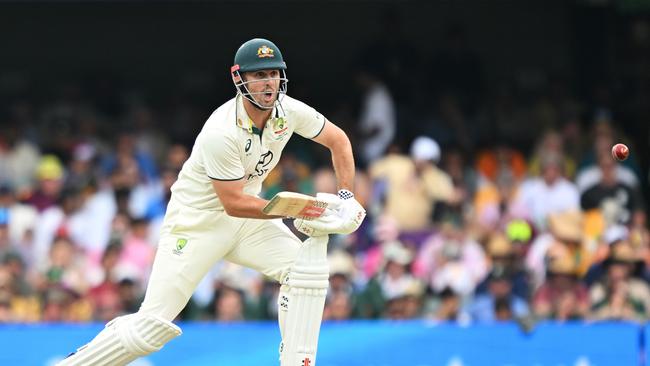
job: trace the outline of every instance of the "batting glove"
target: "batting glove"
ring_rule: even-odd
[[[334,205],[331,212],[327,212],[319,218],[312,220],[294,220],[294,226],[300,231],[310,236],[319,236],[329,234],[350,234],[358,229],[366,215],[366,211],[354,197],[353,193],[347,190],[339,190],[338,195],[339,201],[338,205]]]
[[[321,216],[315,219],[309,218],[298,218],[294,219],[293,224],[296,229],[306,235],[313,237],[328,235],[330,233],[317,230],[306,224],[316,221],[322,221],[320,222],[331,224],[337,220],[337,210],[341,203],[341,199],[336,195],[328,193],[317,193],[316,198],[320,201],[327,202],[327,207]]]

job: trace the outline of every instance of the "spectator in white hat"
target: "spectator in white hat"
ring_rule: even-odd
[[[396,219],[401,233],[416,233],[430,230],[432,225],[432,214],[436,202],[451,200],[454,192],[451,178],[435,165],[441,157],[441,151],[439,145],[429,137],[422,136],[415,139],[411,147],[410,156],[394,153],[390,153],[382,159],[377,161],[371,166],[369,171],[376,187],[383,187],[384,212]]]

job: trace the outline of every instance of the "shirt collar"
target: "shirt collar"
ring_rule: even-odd
[[[243,101],[243,97],[241,94],[237,94],[235,102],[236,104],[236,124],[241,128],[247,131],[252,134],[262,135],[262,130],[257,128],[252,120],[248,115],[244,107]],[[286,115],[282,106],[278,101],[276,103],[271,114],[271,116],[267,122],[275,123],[279,120],[284,121]]]

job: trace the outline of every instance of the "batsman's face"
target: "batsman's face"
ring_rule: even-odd
[[[251,95],[255,100],[256,102],[265,107],[272,107],[278,96],[280,81],[280,71],[276,69],[274,70],[263,70],[244,73],[244,79],[248,82],[247,87]]]

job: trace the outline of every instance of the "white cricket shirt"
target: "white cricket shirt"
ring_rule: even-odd
[[[280,104],[275,107],[263,130],[258,130],[246,113],[242,101],[242,96],[238,95],[215,110],[206,122],[196,139],[190,156],[184,164],[177,180],[172,187],[172,199],[184,205],[199,209],[222,210],[222,205],[212,186],[212,180],[245,180],[244,192],[251,195],[259,195],[263,180],[267,177],[269,172],[278,162],[283,149],[294,132],[306,138],[314,138],[321,132],[327,120],[313,108],[304,103],[285,95]]]

